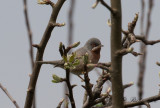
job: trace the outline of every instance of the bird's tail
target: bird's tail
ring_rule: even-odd
[[[40,64],[50,64],[55,66],[53,67],[59,67],[63,68],[64,66],[64,61],[62,60],[58,60],[56,61],[36,61]]]

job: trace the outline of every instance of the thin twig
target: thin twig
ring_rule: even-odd
[[[87,65],[85,65],[84,68],[85,72],[84,73],[84,78],[85,86],[84,87],[88,95],[90,100],[94,99],[93,98],[92,88],[93,86],[90,82],[90,81],[87,70]]]
[[[70,80],[70,68],[65,68],[66,72],[66,77],[65,81],[68,88],[69,94],[67,92],[67,95],[69,98],[72,108],[76,108],[74,99],[73,94],[73,87],[77,86],[75,85],[71,85]],[[69,53],[65,50],[67,50],[63,44],[61,42],[59,49],[59,50],[61,54],[62,55],[64,55],[61,57],[66,57],[67,59],[67,53]]]
[[[71,1],[68,15],[68,21],[69,25],[68,30],[68,45],[72,45],[70,44],[73,43],[73,29],[74,27],[73,16],[75,8],[75,0],[71,0],[70,3]]]
[[[55,108],[61,108],[61,106],[63,102],[65,99],[63,98],[59,103],[57,107]]]
[[[139,38],[139,40],[140,40],[146,44],[145,46],[144,44],[141,44],[140,48],[141,52],[142,54],[143,52],[143,56],[140,57],[139,64],[139,70],[138,83],[137,83],[139,91],[138,89],[139,99],[139,100],[142,99],[143,93],[143,81],[146,69],[146,63],[147,49],[146,45],[148,45],[149,44],[154,44],[158,42],[151,41],[147,41],[148,39],[150,29],[151,19],[151,15],[153,3],[153,0],[149,0],[149,7],[147,17],[147,23],[145,37]],[[142,0],[142,10],[143,14],[142,14],[143,16],[141,18],[142,23],[141,21],[141,26],[142,28],[141,33],[143,36],[143,25],[142,25],[144,21],[144,12],[143,12],[144,10],[145,2]],[[138,38],[137,36],[136,38]]]
[[[91,98],[87,99],[85,102],[84,104],[83,102],[83,108],[88,108],[96,104],[98,103],[96,102],[100,102],[104,101],[104,100],[107,96],[106,97],[102,97],[100,96],[102,89],[103,84],[108,80],[112,79],[111,78],[110,74],[106,73],[105,73],[99,77],[97,81],[97,83],[94,88],[93,91],[92,96],[93,94],[92,101]],[[100,99],[101,100],[98,99],[99,97]],[[97,99],[99,100],[96,100]]]
[[[114,10],[105,2],[103,1],[105,0],[99,0],[103,6],[107,8],[113,15],[115,14],[115,10]]]
[[[137,36],[139,35],[135,36],[136,38],[136,39],[140,40],[146,45],[152,45],[156,44],[160,42],[160,40],[150,40],[150,41],[145,38],[147,37],[143,36]]]
[[[150,108],[150,104],[147,102],[143,103],[148,107],[146,108]]]
[[[132,86],[132,85],[135,83],[131,82],[130,83],[123,85],[124,90],[125,89]]]
[[[70,70],[68,69],[66,69],[66,83],[68,88],[69,94],[68,96],[70,100],[72,108],[76,108],[74,99],[73,94],[72,88],[73,88],[70,83],[70,74],[69,76]]]
[[[31,64],[32,69],[30,70],[33,70],[34,64],[34,60],[33,49],[32,44],[33,46],[33,41],[32,36],[33,38],[32,33],[30,26],[28,14],[27,5],[27,1],[25,0],[23,0],[24,6],[24,12],[26,25],[28,33],[29,42],[30,52],[29,50],[30,54],[30,58]],[[36,108],[36,92],[34,95],[33,104],[33,108]]]
[[[24,12],[26,25],[28,33],[29,42],[30,50],[30,58],[32,69],[34,65],[33,49],[32,45],[33,43],[32,36],[33,38],[32,33],[30,26],[28,15],[27,5],[27,1],[25,0],[23,0],[24,6]]]
[[[114,15],[115,15],[116,11],[109,6],[106,2],[103,1],[105,0],[96,0],[96,4],[95,2],[92,7],[93,9],[97,6],[99,2],[105,7]]]
[[[68,14],[68,23],[69,23],[68,27],[69,25],[68,30],[68,45],[71,45],[73,42],[73,30],[74,26],[73,28],[74,24],[73,25],[74,21],[73,23],[73,17],[75,5],[75,0],[70,0],[70,6]],[[64,92],[68,92],[67,89],[66,85],[64,85]],[[64,98],[67,99],[67,97]],[[71,74],[69,75],[71,76]],[[71,78],[72,77],[70,77],[70,78]],[[66,101],[65,100],[65,102],[66,102]]]
[[[16,107],[16,108],[20,108],[18,104],[17,103],[9,93],[5,87],[4,88],[0,82],[0,87],[5,93],[9,98]]]

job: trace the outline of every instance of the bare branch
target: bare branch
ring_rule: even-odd
[[[43,1],[39,0],[38,0],[38,4],[44,5],[43,4],[47,5],[51,5],[51,6],[53,9],[55,5],[52,1],[48,0],[41,0]]]
[[[141,105],[145,105],[146,102],[150,103],[155,101],[160,100],[160,95],[157,95],[147,98],[134,102],[127,102],[123,105],[126,107],[132,107]]]
[[[68,96],[70,100],[72,108],[76,108],[74,99],[73,94],[72,88],[73,88],[70,83],[70,74],[69,76],[70,70],[68,69],[66,69],[66,83],[68,88],[69,94]]]
[[[156,62],[157,65],[160,66],[160,62]]]
[[[123,85],[124,90],[125,89],[132,86],[132,85],[135,83],[131,82],[130,83]]]
[[[98,102],[102,102],[108,95],[106,96],[102,96],[101,98],[101,93],[103,84],[108,80],[112,79],[111,78],[110,74],[109,73],[105,73],[99,77],[97,81],[97,83],[94,88],[92,93],[93,95],[92,101],[90,98],[85,101],[85,103],[83,103],[83,108],[88,108],[98,103]]]
[[[131,51],[132,55],[136,56],[140,55],[144,55],[142,53],[138,53],[133,51],[132,53]]]
[[[65,80],[68,88],[69,94],[67,95],[69,98],[72,108],[76,108],[74,99],[73,94],[73,90],[72,89],[77,85],[71,85],[70,80],[70,68],[64,68],[66,71],[66,80]],[[61,42],[59,49],[60,53],[63,53],[63,56],[67,58],[67,52],[65,47]],[[62,47],[61,48],[61,46],[62,46]]]
[[[32,48],[33,41],[32,36],[33,38],[32,33],[29,22],[28,14],[27,5],[27,1],[25,0],[23,0],[24,6],[24,12],[26,25],[28,33],[29,42],[30,52],[29,50],[30,54],[30,58],[32,69],[30,70],[33,70],[34,64],[34,59],[33,50],[33,46]],[[33,104],[33,108],[36,108],[36,95],[34,94]],[[38,47],[37,46],[37,48],[38,48]]]
[[[87,52],[84,56],[84,78],[85,86],[84,87],[89,97],[88,96],[89,100],[89,101],[93,100],[93,96],[92,89],[93,85],[90,83],[90,79],[89,78],[87,69],[88,59],[88,54]]]
[[[0,82],[0,87],[5,93],[9,98],[16,107],[16,108],[20,108],[16,101],[15,101],[9,93],[6,88],[3,87],[1,83]]]
[[[106,2],[103,1],[105,0],[99,0],[103,6],[107,8],[113,15],[117,12],[109,6]]]
[[[140,40],[146,45],[153,45],[160,42],[160,40],[156,40],[148,41],[145,36],[137,36],[139,35],[135,36],[136,38],[136,39]]]
[[[60,27],[65,26],[65,23],[60,23],[62,24],[58,23],[54,23],[50,22],[51,25],[55,27]]]
[[[137,84],[138,88],[139,100],[142,99],[143,93],[143,83],[146,67],[146,61],[147,53],[147,49],[146,45],[152,45],[159,42],[160,41],[147,41],[148,39],[150,29],[151,21],[151,15],[153,4],[153,0],[149,0],[148,3],[149,1],[148,5],[149,3],[147,18],[147,23],[146,27],[145,34],[143,33],[144,29],[143,31],[144,16],[141,17],[141,22],[142,20],[141,24],[141,28],[142,26],[141,31],[141,35],[145,35],[145,37],[139,37],[137,36],[135,37],[140,40],[145,44],[141,44],[140,47],[141,53],[143,53],[143,56],[140,57],[139,64],[139,71],[138,82]],[[142,13],[143,11],[142,15],[144,15],[144,8],[145,4],[144,0],[142,0]],[[139,108],[141,108],[140,106]]]
[[[46,45],[47,45],[48,41],[50,38],[52,31],[55,28],[52,26],[50,26],[50,22],[53,23],[55,23],[59,12],[62,6],[65,1],[66,0],[58,0],[56,4],[54,6],[54,10],[53,8],[52,13],[47,27],[45,31],[41,41],[39,45],[39,50],[37,50],[36,61],[42,61],[43,56]],[[37,81],[41,66],[41,64],[39,64],[36,62],[35,62],[32,75],[31,76],[28,88],[26,99],[24,108],[31,108],[33,100],[34,94],[35,89]]]
[[[110,67],[111,66],[111,62],[105,63],[98,62],[100,63],[97,64],[101,64],[107,67]]]
[[[128,29],[129,33],[133,33],[134,31],[134,29],[138,20],[138,16],[139,18],[138,13],[136,13],[134,19],[131,23],[128,23]]]
[[[99,2],[105,7],[106,7],[114,16],[116,12],[117,11],[113,9],[105,2],[103,1],[105,0],[96,0],[96,4],[95,2],[92,6],[93,9],[97,6]]]
[[[34,65],[33,49],[32,45],[33,43],[32,36],[32,32],[30,27],[28,15],[27,6],[27,1],[25,0],[23,0],[24,6],[24,12],[26,25],[28,33],[29,42],[30,50],[30,58],[32,69]]]
[[[98,63],[96,64],[87,64],[87,66],[88,68],[93,67],[97,67],[102,69],[105,70],[109,71],[109,68],[104,65]]]
[[[143,103],[148,107],[146,108],[150,108],[150,104],[147,102]]]
[[[39,49],[39,45],[37,44],[33,44],[32,46],[38,49]]]
[[[61,108],[61,106],[64,100],[64,97],[59,103],[57,107],[55,108]]]
[[[123,48],[123,49],[116,52],[117,55],[121,55],[122,56],[127,54],[133,52],[134,48],[132,47],[130,48],[125,48],[127,49]]]
[[[95,9],[98,4],[100,0],[96,0],[96,1],[92,6],[93,9]]]

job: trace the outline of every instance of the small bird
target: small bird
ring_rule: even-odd
[[[96,38],[92,38],[88,40],[83,47],[80,48],[73,53],[77,54],[75,56],[75,58],[78,58],[79,62],[79,64],[74,67],[76,68],[70,69],[70,72],[76,75],[78,75],[78,76],[83,74],[84,72],[84,60],[82,58],[87,52],[88,54],[88,63],[95,64],[97,64],[100,58],[100,53],[102,45],[103,46],[100,41],[100,40]],[[64,62],[63,60],[59,60],[57,61],[52,61],[52,64],[56,66],[54,67],[59,67],[64,68]],[[91,68],[87,68],[87,72],[91,72],[89,71],[93,70],[94,67],[89,67]],[[43,62],[42,64],[48,64],[47,62]]]

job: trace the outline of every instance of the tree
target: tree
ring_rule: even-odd
[[[97,0],[95,5],[95,8],[98,3],[100,3],[105,7],[111,12],[111,23],[109,23],[111,27],[111,67],[107,64],[100,63],[95,66],[99,67],[108,71],[111,75],[107,73],[101,73],[104,75],[99,77],[97,84],[93,88],[93,92],[92,89],[91,84],[88,75],[88,73],[85,73],[84,76],[85,86],[82,86],[87,90],[89,102],[87,99],[85,103],[83,106],[85,108],[90,107],[97,104],[101,102],[106,106],[109,105],[105,103],[105,98],[111,99],[112,96],[112,99],[112,104],[110,103],[112,107],[118,108],[122,108],[125,106],[133,106],[145,104],[147,105],[149,104],[145,102],[151,102],[157,100],[159,100],[159,95],[144,99],[137,102],[131,102],[123,104],[123,89],[133,84],[128,84],[123,86],[122,81],[122,57],[127,54],[130,53],[134,55],[135,56],[142,55],[141,53],[135,52],[131,45],[135,43],[140,41],[144,43],[145,44],[151,44],[151,45],[159,42],[159,40],[153,41],[148,41],[146,37],[135,35],[134,31],[134,27],[135,29],[138,18],[138,14],[136,14],[134,19],[128,25],[128,30],[123,30],[121,26],[121,0],[111,1],[111,7],[108,5],[102,0]],[[59,0],[55,3],[52,2],[47,0],[48,1],[43,1],[39,3],[44,4],[49,4],[53,8],[50,20],[49,21],[48,25],[40,43],[41,44],[33,44],[33,46],[37,48],[37,51],[36,60],[34,63],[33,73],[32,73],[29,85],[27,92],[28,92],[27,95],[26,99],[25,108],[30,108],[32,104],[33,96],[36,84],[41,67],[42,64],[39,63],[39,61],[42,61],[44,51],[48,41],[51,35],[52,30],[56,27],[64,26],[64,23],[60,24],[56,22],[57,16],[58,15],[61,8],[62,7],[65,0]],[[62,80],[60,77],[56,76],[55,75],[55,80],[60,78],[62,82],[63,81],[66,81],[69,89],[69,98],[72,103],[70,104],[73,108],[76,106],[74,102],[72,88],[73,88],[69,80],[69,70],[66,69],[66,77],[68,78]],[[112,85],[112,95],[111,97],[109,93],[111,91],[110,90],[104,95],[101,94],[101,88],[105,81],[111,79]],[[121,34],[122,32],[125,36],[121,40]],[[64,52],[69,50],[68,49],[60,49]],[[62,101],[61,101],[59,105],[61,105]],[[67,56],[66,54],[65,52],[65,56]],[[143,89],[143,86],[139,86],[142,87]],[[152,3],[151,1],[150,4]],[[70,48],[72,47],[67,47]],[[142,98],[141,96],[140,99]]]

